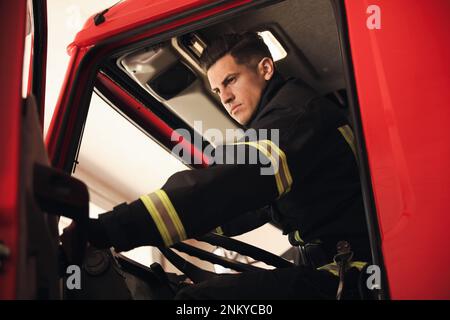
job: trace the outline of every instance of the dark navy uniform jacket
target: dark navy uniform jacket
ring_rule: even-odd
[[[272,141],[269,136],[246,136],[237,144],[219,147],[217,154],[229,155],[229,148],[241,148],[235,152],[248,155],[256,150],[261,159],[265,158],[265,163],[217,164],[207,168],[177,172],[170,177],[161,189],[144,196],[129,204],[121,204],[108,213],[99,216],[99,222],[106,231],[111,245],[118,250],[128,250],[141,245],[168,246],[182,240],[202,235],[219,227],[227,234],[232,235],[244,232],[271,220],[286,233],[298,231],[305,242],[320,241],[332,256],[337,240],[348,240],[359,259],[369,259],[369,248],[353,133],[346,118],[336,105],[321,96],[298,79],[285,80],[276,72],[265,89],[255,113],[247,126],[259,133],[258,129],[279,129],[279,139]],[[267,161],[274,169],[272,174],[262,174],[262,168],[267,166]]]

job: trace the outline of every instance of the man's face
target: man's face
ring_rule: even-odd
[[[234,58],[229,54],[227,54],[210,67],[207,73],[208,78],[212,91],[219,95],[222,103],[229,114],[239,123],[243,125],[247,124],[252,116],[255,112],[268,79],[263,67],[259,65],[253,68],[244,64],[237,64]]]

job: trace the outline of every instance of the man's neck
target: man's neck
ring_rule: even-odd
[[[248,123],[247,127],[251,127],[254,120],[258,115],[270,101],[276,93],[285,82],[284,78],[279,72],[275,71],[272,77],[268,82],[262,93],[261,97],[255,112],[252,116]]]

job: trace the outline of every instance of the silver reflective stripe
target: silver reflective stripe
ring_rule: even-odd
[[[162,190],[158,190],[150,194],[141,196],[140,198],[154,222],[166,246],[170,246],[175,243],[186,239],[187,237],[182,223],[176,211],[166,193]]]

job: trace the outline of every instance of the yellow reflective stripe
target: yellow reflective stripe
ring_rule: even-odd
[[[349,126],[350,125],[345,125],[338,128],[338,129],[351,148],[354,155],[356,158],[356,148],[355,139],[352,130]]]
[[[150,194],[141,196],[140,198],[153,220],[157,228],[160,233],[164,243],[166,246],[170,246],[175,243],[183,240],[187,238],[184,227],[176,211],[166,193],[162,190],[158,190]]]
[[[222,228],[221,227],[217,227],[215,230],[215,234],[216,233],[220,235],[223,235],[224,233]]]
[[[158,211],[149,196],[150,195],[144,195],[140,197],[140,199],[146,208],[148,212],[151,216],[157,228],[160,233],[163,240],[163,241],[167,247],[168,246],[172,245],[172,241],[168,231],[165,224],[164,224],[159,212]]]
[[[339,270],[337,265],[334,261],[333,263],[328,264],[318,268],[316,269],[321,271],[323,271],[321,270],[327,271],[338,277],[339,277]],[[360,272],[368,262],[357,261],[355,261],[350,263],[348,268],[356,267]]]
[[[281,164],[278,162],[276,162],[277,166],[277,174],[279,175],[282,188],[282,192],[279,192],[279,196],[289,192],[290,191],[293,180],[288,167],[287,163],[287,159],[285,154],[276,144],[269,140],[263,140],[259,141],[259,145],[266,145],[266,152],[272,156],[272,153],[275,153],[278,157],[279,160],[281,160]]]
[[[297,229],[297,231],[295,231],[294,236],[294,238],[297,242],[304,243],[304,242],[300,235],[300,233]]]
[[[365,266],[366,264],[367,266],[367,262],[357,261],[355,261],[350,264],[351,267],[356,267],[360,272]]]
[[[276,144],[269,140],[263,140],[262,143],[265,143],[271,146],[271,148],[276,151],[278,155],[281,160],[281,163],[283,167],[286,179],[288,183],[288,187],[287,188],[286,193],[289,192],[293,181],[287,162],[287,158],[285,154]]]
[[[281,168],[279,171],[280,176],[282,179],[282,183],[284,180],[284,193],[288,193],[290,191],[293,180],[288,167],[285,153],[280,149],[279,150],[278,146],[271,141],[269,140],[264,140],[260,143],[266,144],[268,148],[277,154],[279,159],[281,160]]]
[[[187,239],[187,236],[183,225],[172,203],[165,192],[162,190],[157,190],[156,193],[160,199],[164,206],[172,222],[176,229],[178,237],[177,241],[173,239],[175,243],[176,242],[180,241]]]
[[[275,144],[269,140],[260,140],[262,141],[248,142],[239,142],[235,145],[240,145],[245,144],[251,146],[255,148],[261,152],[269,159],[271,163],[274,168],[274,172],[277,189],[280,197],[284,194],[290,191],[293,180],[287,164],[287,159],[285,153]],[[281,167],[279,161],[277,161],[273,155],[274,152],[277,155],[279,160],[281,160]]]
[[[240,142],[235,144],[240,145],[244,144],[252,146],[263,153],[270,161],[274,167],[276,184],[279,195],[280,197],[283,193],[284,189],[281,179],[279,175],[279,167],[278,163],[273,157],[271,154],[269,154],[265,147],[266,146],[261,145],[257,142]]]
[[[322,271],[327,271],[331,273],[336,276],[339,276],[337,264],[333,262],[333,263],[328,264],[317,268],[317,270]]]
[[[269,153],[265,146],[261,144],[258,142],[247,142],[249,143],[244,143],[254,147],[261,151],[270,161],[274,167],[274,171],[275,175],[276,183],[279,195],[280,196],[283,194],[285,189],[282,182],[280,175],[279,164],[272,155],[273,154]]]

